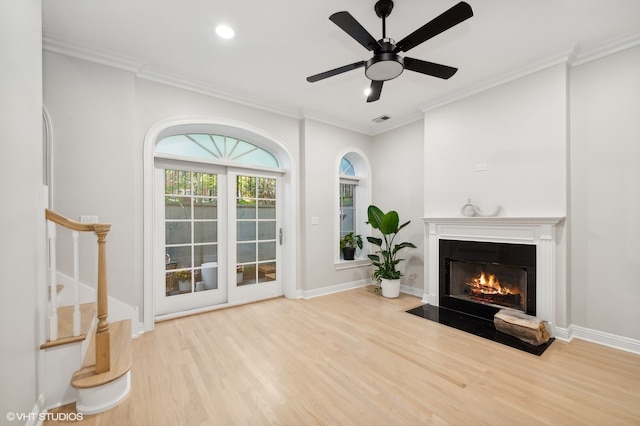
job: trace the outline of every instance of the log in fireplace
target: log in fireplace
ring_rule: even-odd
[[[506,307],[521,311],[532,316],[536,315],[536,245],[439,239],[439,269],[440,273],[439,306],[451,309],[491,320],[499,309]]]

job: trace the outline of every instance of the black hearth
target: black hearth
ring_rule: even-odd
[[[439,306],[472,315],[492,320],[496,312],[505,307],[519,310],[532,316],[536,315],[536,245],[439,239]]]

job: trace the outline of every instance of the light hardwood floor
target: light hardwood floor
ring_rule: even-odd
[[[281,298],[160,323],[133,343],[132,393],[120,406],[99,415],[86,416],[82,424],[93,425],[414,425],[430,424],[475,425],[640,425],[640,356],[579,340],[569,344],[556,340],[540,358],[403,312],[420,304],[420,299],[405,295],[392,301],[373,294],[371,286],[307,300],[288,300]]]

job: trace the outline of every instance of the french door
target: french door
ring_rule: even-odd
[[[156,186],[159,190],[156,203],[157,267],[162,278],[156,285],[156,316],[191,312],[221,305],[239,304],[282,295],[282,284],[280,278],[281,260],[281,229],[278,196],[280,192],[280,180],[279,175],[220,167],[197,165],[156,168]]]

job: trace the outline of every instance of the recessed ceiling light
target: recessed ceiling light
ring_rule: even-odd
[[[218,36],[225,39],[229,39],[233,38],[235,34],[232,28],[227,25],[223,24],[218,26],[215,30]]]

